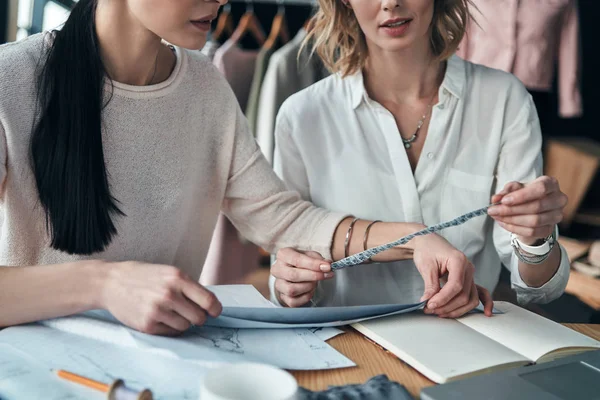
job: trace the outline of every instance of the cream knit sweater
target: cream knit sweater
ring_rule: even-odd
[[[112,193],[127,217],[116,217],[118,234],[106,251],[87,258],[115,261],[132,260],[178,266],[195,279],[199,278],[218,214],[221,209],[246,237],[269,250],[290,246],[305,250],[314,250],[329,258],[333,232],[345,214],[330,213],[301,200],[295,192],[287,191],[266,161],[249,131],[247,123],[227,82],[204,55],[178,48],[176,66],[170,78],[157,85],[138,87],[115,83],[112,99],[103,112],[103,136],[105,159]],[[0,46],[0,174],[1,190],[0,217],[2,224],[0,243],[0,266],[18,266],[61,263],[84,258],[65,254],[48,247],[50,243],[31,168],[29,155],[31,133],[36,117],[36,66],[46,50],[44,35],[39,34],[17,43]]]

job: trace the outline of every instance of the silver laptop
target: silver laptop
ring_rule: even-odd
[[[596,350],[542,364],[527,366],[499,372],[482,375],[450,383],[426,388],[421,391],[421,400],[509,400],[600,400],[600,350]]]

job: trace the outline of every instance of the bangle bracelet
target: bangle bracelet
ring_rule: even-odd
[[[382,221],[378,220],[374,220],[376,221],[372,221],[367,227],[364,234],[363,241],[363,250],[366,251],[367,249],[367,245],[368,235],[371,228],[375,223],[380,222]],[[368,264],[369,264],[373,262],[371,258],[371,256],[366,262],[363,263]]]
[[[360,218],[354,218],[352,222],[350,223],[346,236],[344,245],[344,249],[345,257],[349,257],[349,246],[352,233],[354,226],[354,225],[358,220]]]

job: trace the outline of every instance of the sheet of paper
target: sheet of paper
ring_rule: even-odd
[[[307,329],[296,329],[274,330],[200,327],[194,328],[177,338],[171,338],[154,336],[132,331],[132,335],[136,340],[139,347],[168,351],[180,358],[195,361],[239,362],[243,361],[260,362],[291,370],[316,370],[342,368],[356,366],[353,362],[338,352],[322,340],[314,333]]]
[[[213,286],[207,286],[206,288],[214,293],[221,303],[223,307],[245,307],[268,308],[276,308],[276,306],[268,300],[252,285],[217,285]]]
[[[247,361],[262,362],[293,370],[310,370],[329,369],[349,367],[356,365],[327,344],[308,329],[250,329],[203,327],[195,327],[179,337],[172,338],[147,335],[121,325],[106,311],[95,311],[79,315],[45,321],[41,322],[46,326],[65,332],[117,345],[143,349],[148,352],[169,357],[189,360],[206,368],[217,366],[221,363]],[[321,334],[328,339],[339,333],[328,331]]]
[[[324,341],[326,341],[345,333],[345,331],[339,329],[333,328],[309,328],[309,330],[315,334],[318,338]]]
[[[207,286],[207,289],[211,290],[217,297],[224,307],[254,307],[273,308],[277,307],[263,296],[253,285],[217,285],[215,286]],[[321,340],[326,341],[345,332],[339,329],[323,327],[313,328],[309,329],[318,336]]]
[[[136,390],[147,388],[151,389],[158,400],[197,400],[199,395],[198,391],[200,379],[207,369],[197,364],[150,353],[142,350],[113,345],[78,335],[64,332],[43,325],[36,324],[8,328],[0,331],[0,344],[7,345],[18,351],[29,355],[46,369],[64,369],[108,384],[118,378],[124,379],[127,385]],[[50,380],[43,379],[43,383],[48,382],[47,392],[42,396],[20,396],[13,399],[33,398],[46,399],[79,399],[79,397],[58,397],[64,385],[52,385]],[[17,382],[17,389],[28,390],[27,386]],[[85,399],[95,399],[89,391]],[[73,393],[81,389],[74,387]],[[47,396],[56,393],[54,397]],[[26,383],[25,379],[20,382]],[[12,400],[11,396],[6,399]]]
[[[232,318],[264,322],[288,324],[314,324],[337,323],[341,325],[347,325],[347,321],[363,320],[367,318],[379,317],[400,312],[409,312],[423,307],[425,302],[414,304],[388,304],[344,307],[311,307],[291,308],[277,307],[273,308],[261,307],[224,307],[221,315]]]
[[[417,310],[422,309],[424,303],[410,306],[402,305],[396,305],[392,307],[388,305],[378,308],[379,311],[392,309],[397,311],[382,314],[376,313],[372,315],[360,318],[347,320],[336,320],[325,322],[315,322],[313,321],[322,318],[333,318],[334,316],[331,310],[326,310],[319,315],[318,308],[288,309],[279,308],[275,310],[254,308],[248,315],[250,317],[261,318],[267,321],[248,319],[237,317],[233,317],[223,314],[216,318],[209,318],[205,324],[206,326],[226,328],[257,329],[279,329],[333,327],[348,325],[372,319],[380,318],[407,313]],[[309,321],[313,322],[295,323],[275,322],[279,318],[284,321],[304,318]],[[246,313],[241,308],[229,313],[241,316]],[[342,310],[347,307],[338,307],[341,309],[339,314],[351,315],[352,311]],[[305,311],[297,313],[293,311],[288,317],[285,310]],[[313,313],[305,310],[315,310]],[[367,314],[363,309],[362,314]]]
[[[48,327],[56,329],[61,331],[78,335],[108,343],[117,344],[123,346],[136,347],[135,341],[129,333],[128,328],[118,322],[110,313],[100,310],[94,310],[81,314],[63,318],[59,318],[41,321],[40,323]]]
[[[31,356],[21,352],[6,344],[0,344],[0,399],[11,400],[23,399],[72,400],[101,400],[106,397],[100,392],[83,387],[74,385],[59,378],[44,365]]]

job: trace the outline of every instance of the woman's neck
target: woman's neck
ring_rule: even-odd
[[[393,103],[397,104],[412,103],[426,99],[429,100],[437,92],[440,82],[442,63],[436,60],[430,50],[420,51],[417,48],[394,52],[388,52],[370,45],[369,52],[369,57],[363,72],[366,90],[371,98],[382,103]]]
[[[99,1],[97,7],[95,21],[101,56],[107,73],[111,79],[121,83],[139,86],[158,83],[168,79],[174,66],[176,59],[175,55],[164,45],[159,37],[141,25],[129,12],[126,6],[127,2],[115,1],[105,2]]]

